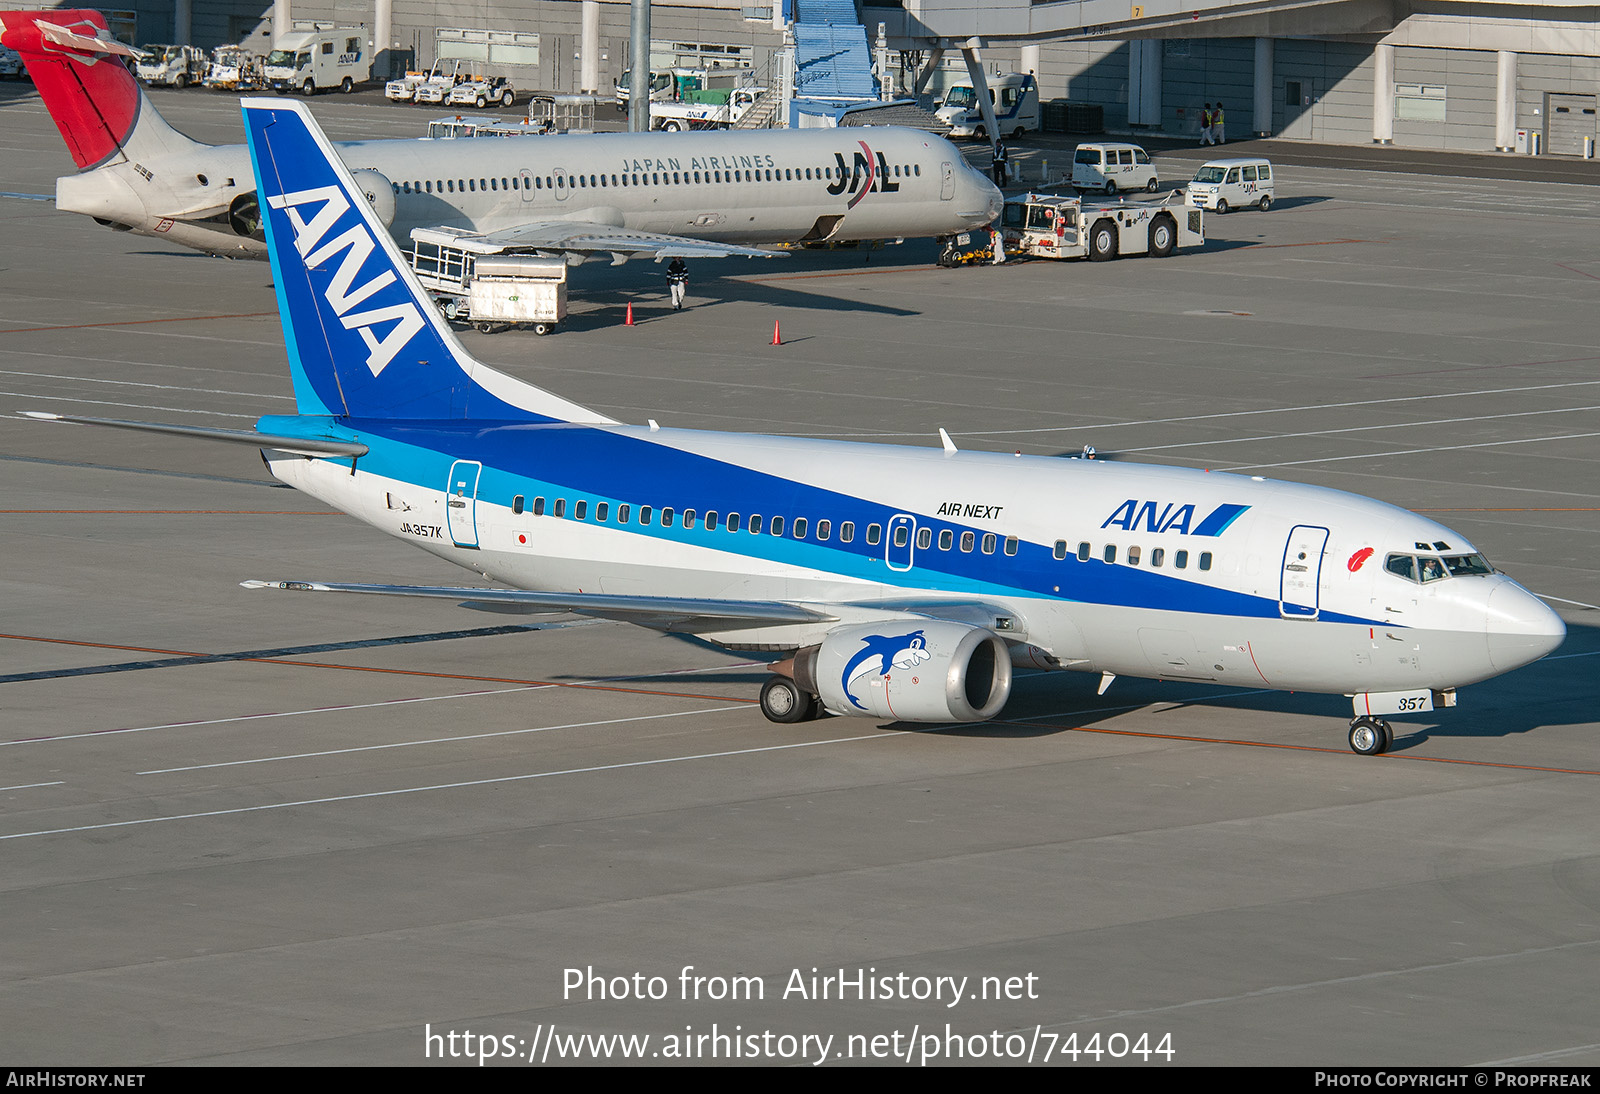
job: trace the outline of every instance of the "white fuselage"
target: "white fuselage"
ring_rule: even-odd
[[[889,618],[919,603],[948,618],[968,602],[1007,615],[1003,634],[1042,667],[1330,693],[1444,689],[1488,678],[1549,652],[1564,633],[1558,618],[1514,581],[1496,572],[1417,583],[1385,570],[1386,554],[1440,542],[1456,555],[1475,550],[1459,535],[1428,519],[1377,501],[1329,489],[1176,468],[619,426],[593,427],[585,443],[599,459],[591,482],[542,472],[574,434],[486,422],[464,432],[350,423],[370,451],[352,475],[349,461],[273,458],[273,474],[386,532],[485,576],[525,589],[791,602],[827,606],[831,622],[699,631],[729,645],[789,650],[817,642],[835,625]],[[468,496],[447,497],[445,484],[476,463]],[[699,468],[696,478],[663,487],[661,467]],[[758,487],[742,496],[726,489],[718,469]],[[905,546],[896,547],[896,524],[907,528]],[[627,467],[642,468],[635,488]]]
[[[919,130],[866,128],[393,140],[344,143],[336,148],[350,168],[376,172],[391,184],[395,203],[389,232],[405,247],[412,228],[444,226],[485,233],[537,222],[576,221],[746,245],[945,236],[987,224],[1000,213],[1001,193],[946,140]],[[254,181],[244,145],[183,149],[153,163],[118,162],[57,181],[57,207],[217,255],[264,257],[259,235],[240,234],[239,205],[253,203]]]

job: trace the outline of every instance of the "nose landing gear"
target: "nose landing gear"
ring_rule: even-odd
[[[1388,751],[1393,742],[1393,734],[1390,724],[1385,720],[1370,716],[1356,717],[1351,723],[1348,738],[1351,751],[1361,755],[1380,755]]]

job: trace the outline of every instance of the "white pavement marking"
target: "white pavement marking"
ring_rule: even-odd
[[[487,779],[421,786],[229,809],[0,835],[0,841],[140,826],[178,821],[247,814],[325,804],[333,804],[446,790],[461,789],[520,782],[539,779],[726,758],[820,746],[882,739],[899,735],[879,733],[851,737],[802,742],[712,753],[667,757],[605,765],[538,772]]]
[[[135,772],[140,776],[183,772],[357,753],[438,744],[443,744],[530,734],[557,730],[594,727],[730,711],[749,711],[749,704],[741,703],[710,708],[572,723],[405,741],[304,753],[261,757],[239,760]],[[533,689],[507,689],[513,691]]]

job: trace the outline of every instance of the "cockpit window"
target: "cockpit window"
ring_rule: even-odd
[[[1385,562],[1385,569],[1390,572],[1407,580],[1416,581],[1415,560],[1411,555],[1389,555]]]
[[[1452,576],[1485,575],[1493,573],[1493,569],[1481,555],[1468,555],[1446,556],[1443,561]]]
[[[1447,556],[1390,554],[1385,559],[1385,569],[1389,572],[1410,581],[1428,583],[1450,577],[1490,575],[1495,571],[1480,554]]]

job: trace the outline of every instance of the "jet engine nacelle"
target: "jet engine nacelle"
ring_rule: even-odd
[[[392,226],[396,213],[395,187],[387,176],[373,169],[361,168],[352,171],[352,177],[364,194],[382,223],[386,227]]]
[[[832,630],[820,645],[800,652],[795,657],[795,680],[817,693],[828,711],[838,715],[880,717],[923,722],[981,721],[996,716],[1008,700],[1012,679],[1012,663],[1005,643],[991,631],[965,624],[933,620],[908,620],[903,622],[856,624]]]

